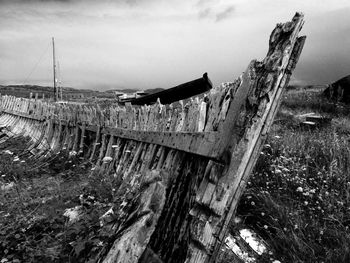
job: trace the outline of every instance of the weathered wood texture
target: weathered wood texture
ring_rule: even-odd
[[[243,75],[236,80],[212,89],[200,98],[193,98],[185,104],[181,101],[168,105],[156,104],[149,106],[116,105],[103,110],[97,106],[52,104],[38,100],[2,96],[0,102],[0,128],[7,132],[7,138],[20,135],[29,136],[32,140],[23,154],[31,156],[37,161],[42,161],[61,150],[67,150],[72,155],[78,154],[94,163],[93,173],[100,175],[111,174],[121,183],[115,186],[116,196],[112,209],[103,217],[104,227],[114,235],[114,242],[105,245],[105,253],[100,255],[100,262],[214,262],[226,235],[228,223],[232,217],[276,112],[283,89],[288,83],[297,62],[306,37],[297,37],[303,25],[303,15],[297,13],[291,22],[277,25],[271,34],[267,56],[263,61],[252,61]]]

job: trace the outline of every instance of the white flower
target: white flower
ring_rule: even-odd
[[[265,227],[263,228],[268,229],[268,226],[266,225],[263,226]]]
[[[77,155],[77,152],[75,151],[70,151],[69,154],[69,156],[73,156]]]
[[[281,172],[281,170],[277,169],[275,171],[276,174],[280,174]]]
[[[239,217],[235,217],[234,220],[235,224],[238,224],[243,220]]]
[[[298,192],[303,192],[303,188],[299,186],[296,190]]]

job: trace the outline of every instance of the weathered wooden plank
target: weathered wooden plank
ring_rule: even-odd
[[[39,121],[43,121],[46,119],[38,117],[29,115],[29,114],[21,112],[18,112],[10,110],[4,109],[3,112],[9,114],[16,116],[18,116],[26,118],[35,120]]]
[[[252,90],[247,94],[249,99],[254,103],[258,103],[255,109],[255,113],[250,115],[251,120],[244,126],[244,130],[243,138],[239,139],[234,135],[237,139],[232,140],[237,143],[233,150],[233,153],[227,171],[219,181],[227,190],[224,195],[224,199],[228,198],[226,205],[222,204],[222,207],[227,207],[227,213],[222,219],[222,225],[218,226],[216,231],[217,240],[214,245],[213,254],[207,260],[207,262],[215,262],[216,255],[219,251],[227,230],[228,225],[233,215],[240,197],[244,189],[252,169],[255,163],[262,144],[265,138],[279,103],[281,92],[288,81],[290,67],[292,63],[295,67],[295,61],[300,54],[303,45],[299,41],[306,41],[297,37],[297,36],[303,25],[303,15],[297,13],[292,22],[277,26],[270,38],[270,48],[267,56],[264,61],[265,65],[263,69],[267,72],[259,71],[260,75],[256,76],[254,72],[258,72],[260,65],[254,64],[250,75],[243,79],[243,83],[252,83],[256,89],[260,88],[260,92],[259,97],[255,98],[256,90]],[[260,81],[260,87],[254,84]],[[234,122],[226,125],[236,125]],[[231,111],[231,114],[237,114]],[[212,205],[216,206],[218,203]]]
[[[139,131],[107,127],[102,128],[102,134],[109,134],[113,135],[117,137],[155,144],[199,155],[214,159],[218,159],[217,155],[212,154],[211,149],[217,141],[217,136],[220,136],[219,133],[213,132],[169,132],[147,131]]]

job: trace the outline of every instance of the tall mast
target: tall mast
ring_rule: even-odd
[[[57,83],[56,76],[56,67],[55,54],[55,50],[54,37],[52,37],[53,53],[53,69],[54,85],[54,100],[57,101],[58,99],[57,85],[55,84]]]

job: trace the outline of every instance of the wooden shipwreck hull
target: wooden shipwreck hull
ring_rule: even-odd
[[[121,262],[214,262],[224,240],[230,220],[234,214],[237,205],[277,110],[283,89],[287,85],[297,62],[306,37],[297,37],[303,25],[303,15],[297,13],[289,23],[278,24],[271,34],[267,56],[260,62],[253,59],[242,76],[237,79],[210,90],[204,97],[191,99],[185,106],[180,100],[181,107],[157,103],[151,106],[117,106],[102,110],[93,107],[50,104],[39,100],[18,98],[6,96],[1,97],[0,127],[6,129],[9,137],[21,135],[28,136],[33,140],[28,144],[26,154],[34,155],[33,160],[44,160],[64,148],[74,152],[94,162],[96,166],[93,172],[102,175],[112,173],[120,182],[111,212],[103,218],[105,227],[114,235],[112,241],[98,261],[106,263]]]

